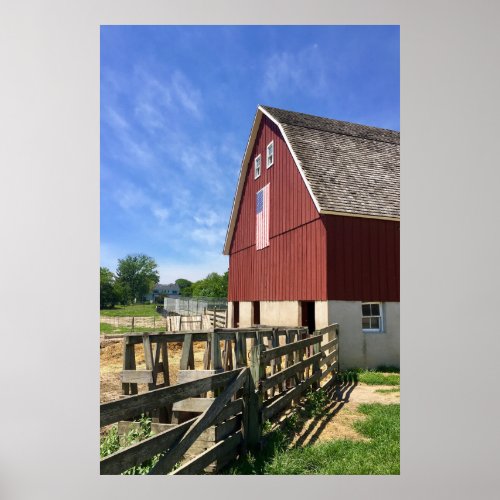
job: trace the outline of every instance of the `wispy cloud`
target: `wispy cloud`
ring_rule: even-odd
[[[191,233],[191,238],[195,241],[213,247],[219,246],[224,239],[225,233],[225,229],[221,228],[214,228],[200,228],[194,229]]]
[[[177,70],[173,74],[171,82],[173,93],[183,107],[197,117],[201,117],[201,92],[197,89],[194,86],[186,76],[181,71]]]
[[[154,216],[156,223],[161,225],[169,218],[170,212],[152,192],[147,193],[141,188],[129,181],[118,181],[113,187],[109,187],[107,192],[111,194],[112,199],[117,206],[127,213],[128,218],[140,212],[149,211]]]
[[[155,163],[155,156],[149,144],[144,140],[139,139],[138,135],[125,117],[115,107],[108,105],[103,109],[102,118],[103,122],[107,124],[111,131],[111,135],[108,139],[106,143],[108,154],[115,159],[136,168],[143,169],[150,169],[154,167]]]
[[[298,90],[308,94],[320,94],[326,90],[326,63],[320,50],[317,44],[304,47],[301,51],[295,52],[288,52],[286,51],[273,53],[267,60],[265,64],[264,82],[264,89],[268,94],[273,95],[277,93],[290,93]]]
[[[187,113],[198,120],[203,116],[201,106],[202,100],[200,91],[183,72],[177,69],[163,77],[155,74],[151,71],[141,66],[136,66],[135,71],[137,90],[134,100],[134,114],[147,131],[158,129],[170,130],[180,117],[179,113]]]

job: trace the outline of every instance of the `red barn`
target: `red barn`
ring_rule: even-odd
[[[375,367],[381,365],[399,365],[399,142],[399,132],[361,125],[263,106],[259,105],[243,160],[223,253],[230,256],[228,297],[230,325],[243,327],[258,324],[288,326],[307,325],[312,330],[336,322],[340,324],[341,367]]]

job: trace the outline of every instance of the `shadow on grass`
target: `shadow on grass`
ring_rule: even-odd
[[[222,471],[223,474],[264,474],[267,466],[277,454],[291,448],[300,448],[309,437],[308,445],[315,443],[323,430],[348,401],[351,394],[358,383],[354,380],[343,380],[331,379],[323,388],[327,397],[327,402],[321,413],[311,418],[306,414],[299,417],[299,413],[305,413],[303,406],[297,405],[294,412],[290,414],[279,424],[271,430],[264,432],[260,449],[243,457],[241,457],[231,466]],[[299,439],[292,445],[296,435],[300,435]],[[322,423],[316,428],[318,422]]]
[[[318,439],[324,429],[344,406],[349,400],[350,395],[354,389],[358,385],[357,381],[348,381],[344,382],[340,381],[332,384],[330,388],[326,390],[329,402],[324,408],[322,414],[315,416],[311,421],[304,420],[301,426],[297,431],[301,436],[296,442],[295,447],[302,446],[309,437],[308,444],[314,444]],[[304,430],[307,421],[308,423],[308,428]],[[321,422],[319,426],[316,425]]]

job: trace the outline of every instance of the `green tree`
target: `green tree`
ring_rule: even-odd
[[[159,281],[159,274],[157,269],[157,265],[154,259],[144,254],[127,255],[124,259],[118,259],[118,265],[116,274],[117,278],[117,283],[121,286],[123,293],[127,300],[132,301],[142,301],[145,295],[149,293]]]
[[[180,295],[185,296],[192,296],[192,287],[193,283],[189,280],[180,278],[175,281],[175,283],[179,286],[180,290]]]
[[[192,296],[211,297],[227,297],[228,279],[228,271],[222,275],[214,272],[207,275],[206,278],[194,283],[192,286]]]
[[[118,302],[118,298],[115,289],[115,276],[109,269],[104,267],[100,267],[100,309],[113,307]]]

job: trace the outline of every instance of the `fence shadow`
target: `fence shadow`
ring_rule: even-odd
[[[311,420],[304,421],[302,429],[300,431],[300,436],[296,441],[295,446],[302,446],[307,440],[307,444],[314,444],[318,439],[324,429],[334,418],[349,400],[351,393],[358,384],[357,380],[352,380],[335,381],[326,391],[328,402],[324,408],[322,414],[316,416]],[[307,429],[303,429],[307,423]]]

